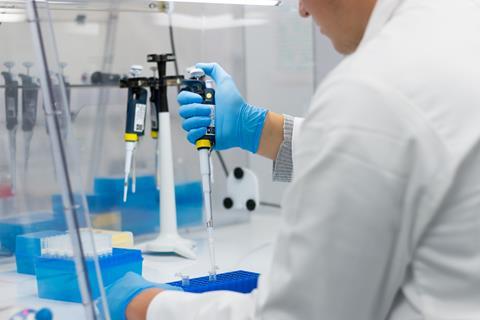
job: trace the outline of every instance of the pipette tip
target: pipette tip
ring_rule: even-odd
[[[123,202],[127,202],[128,186],[128,181],[129,180],[125,181],[124,185],[124,189]]]
[[[214,271],[210,271],[209,274],[209,281],[216,281],[217,279],[217,275],[215,269]]]

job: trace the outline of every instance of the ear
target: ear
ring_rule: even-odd
[[[299,0],[299,12],[300,16],[306,18],[310,16],[310,14],[306,9],[304,3],[304,1],[303,0]]]

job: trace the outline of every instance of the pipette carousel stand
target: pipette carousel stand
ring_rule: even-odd
[[[159,137],[158,146],[159,160],[157,165],[159,176],[157,180],[160,194],[160,233],[158,237],[145,245],[144,251],[150,253],[175,253],[181,256],[191,259],[195,259],[196,255],[193,250],[195,246],[194,242],[188,239],[183,238],[178,234],[177,225],[174,176],[173,155],[171,133],[171,125],[170,116],[167,99],[167,89],[168,81],[166,75],[166,62],[176,58],[172,55],[148,55],[148,62],[155,62],[158,64],[159,78],[159,90],[157,91],[160,96],[158,100],[159,106]]]

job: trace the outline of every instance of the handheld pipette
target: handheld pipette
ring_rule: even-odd
[[[203,99],[203,104],[211,105],[211,115],[210,113],[211,122],[207,130],[206,135],[196,141],[196,147],[199,153],[200,167],[202,181],[202,185],[204,197],[204,202],[209,249],[211,268],[209,280],[216,281],[216,268],[213,228],[212,202],[211,197],[211,168],[210,159],[211,151],[215,143],[215,92],[211,81],[205,81],[205,74],[203,70],[194,68],[188,70],[190,79],[182,81],[181,91],[189,91],[200,95]]]
[[[130,172],[132,169],[132,191],[135,192],[135,181],[136,177],[135,168],[135,154],[136,148],[141,136],[143,136],[145,131],[146,111],[147,98],[148,94],[146,89],[142,88],[141,84],[136,82],[136,80],[140,81],[146,79],[138,78],[144,68],[141,66],[132,66],[130,70],[131,77],[126,86],[128,86],[128,98],[126,122],[126,126],[124,138],[126,145],[125,172],[124,187],[124,193],[123,202],[127,201],[128,188]]]
[[[36,82],[34,78],[30,76],[29,70],[34,64],[26,62],[23,64],[26,68],[28,73],[19,75],[22,81],[22,130],[24,133],[25,148],[24,163],[24,168],[25,172],[27,171],[30,152],[30,146],[33,135],[33,131],[36,123],[37,115],[38,95],[39,87]]]
[[[18,124],[18,84],[10,70],[14,67],[14,62],[7,62],[3,65],[7,66],[8,72],[2,72],[2,76],[4,77],[5,81],[5,95],[6,117],[6,125],[9,135],[10,157],[10,170],[12,185],[12,192],[15,193],[16,187],[16,132]]]

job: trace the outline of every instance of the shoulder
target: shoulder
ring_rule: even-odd
[[[319,121],[329,127],[341,127],[355,129],[363,129],[377,132],[400,139],[412,130],[411,126],[415,111],[411,101],[399,90],[376,78],[352,74],[348,75],[340,75],[332,77],[317,90],[306,118],[306,125],[312,121]]]
[[[298,159],[307,165],[312,159],[317,159],[318,154],[329,153],[342,154],[358,162],[402,178],[409,176],[412,168],[411,164],[431,163],[431,167],[422,169],[426,176],[432,176],[437,169],[438,161],[441,157],[443,147],[428,122],[402,91],[377,78],[356,74],[343,74],[330,78],[317,92],[299,134]]]

